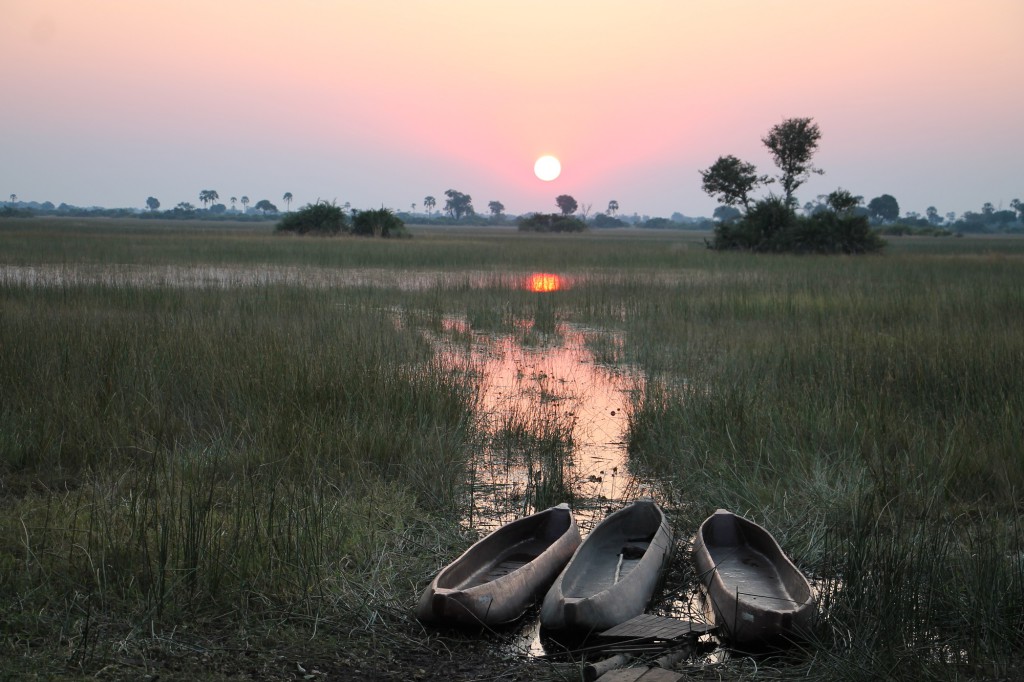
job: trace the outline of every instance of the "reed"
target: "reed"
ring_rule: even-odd
[[[114,661],[179,657],[186,624],[189,647],[279,651],[283,648],[410,652],[434,642],[409,616],[420,586],[473,538],[459,522],[468,503],[472,459],[483,447],[527,465],[535,484],[509,505],[544,507],[576,493],[571,418],[555,410],[513,413],[485,440],[476,395],[478,377],[436,350],[439,339],[467,346],[481,332],[539,345],[565,321],[595,329],[587,338],[603,362],[634,363],[645,372],[629,412],[630,469],[657,475],[682,536],[718,506],[746,514],[770,528],[821,589],[823,617],[798,655],[757,664],[774,675],[833,679],[1009,677],[1020,670],[1024,636],[1024,547],[1018,502],[1024,482],[1024,287],[1020,279],[1024,239],[892,239],[886,255],[863,258],[773,257],[707,253],[699,235],[602,233],[537,238],[499,230],[429,230],[414,227],[411,241],[311,240],[271,235],[268,227],[6,220],[0,224],[0,596],[3,674],[67,669],[93,675]],[[187,266],[295,270],[295,278],[271,281],[249,276],[214,285],[138,279],[135,270]],[[97,283],[57,282],[42,286],[23,280],[26,266],[64,273],[87,267],[115,274]],[[570,275],[572,287],[544,296],[516,289],[517,276],[535,269]],[[338,275],[367,267],[384,273],[377,281],[347,281]],[[719,671],[736,679],[754,675],[748,658]]]
[[[473,431],[472,386],[438,362],[418,332],[400,330],[386,310],[349,304],[335,293],[275,287],[224,291],[99,286],[38,288],[16,285],[3,287],[4,324],[0,325],[0,470],[3,487],[0,539],[5,632],[49,632],[72,665],[90,669],[110,655],[111,641],[96,634],[113,623],[130,624],[132,640],[181,622],[228,618],[250,626],[271,617],[293,625],[321,621],[351,627],[385,608],[398,615],[399,592],[429,561],[418,543],[432,542],[431,518],[461,506]],[[394,589],[388,599],[368,600],[354,591]]]
[[[1024,460],[1019,457],[1024,409],[1024,365],[1021,291],[1014,258],[942,258],[942,264],[914,253],[883,259],[774,259],[768,265],[749,257],[750,276],[721,281],[708,291],[661,290],[646,305],[638,302],[626,324],[634,338],[657,339],[637,354],[655,376],[632,407],[630,444],[633,456],[653,466],[692,507],[683,514],[691,524],[720,506],[753,516],[769,527],[803,567],[822,581],[824,616],[808,650],[822,677],[833,679],[947,678],[1010,669],[1019,664],[1024,635],[1017,607],[1024,593],[1020,577],[1019,491],[1024,487]]]

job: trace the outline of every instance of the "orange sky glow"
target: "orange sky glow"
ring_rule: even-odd
[[[867,199],[890,192],[905,210],[965,211],[1024,197],[1019,161],[1024,154],[1024,99],[1018,77],[1024,62],[1024,3],[1019,0],[834,0],[715,0],[516,0],[353,1],[185,0],[3,0],[0,34],[1,131],[0,198],[139,208],[153,195],[168,209],[183,200],[198,204],[199,190],[274,201],[291,191],[297,207],[320,198],[366,208],[386,206],[403,211],[451,188],[471,195],[478,213],[496,199],[511,213],[557,210],[554,197],[565,192],[599,212],[615,199],[625,215],[710,215],[716,203],[701,192],[698,172],[723,154],[736,154],[768,174],[774,170],[760,140],[771,126],[790,116],[812,116],[824,132],[816,164],[827,172],[797,191],[802,202],[841,186]],[[545,152],[562,160],[562,175],[550,184],[536,179],[532,163]]]

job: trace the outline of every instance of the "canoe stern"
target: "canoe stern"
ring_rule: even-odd
[[[815,599],[806,578],[785,554],[772,535],[761,526],[749,520],[720,509],[702,524],[694,541],[693,556],[699,574],[714,612],[716,622],[735,643],[750,643],[803,637],[811,628],[816,614]],[[756,577],[745,564],[756,567],[762,559],[775,567],[770,574],[779,587],[769,590],[770,585],[755,583]],[[753,547],[759,553],[740,560],[746,547]]]
[[[442,588],[435,588],[427,590],[421,598],[417,612],[417,616],[421,621],[459,623],[467,625],[481,625],[487,623],[493,600],[491,594],[474,594],[467,592]]]

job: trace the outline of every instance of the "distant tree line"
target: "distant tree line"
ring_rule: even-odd
[[[604,212],[590,213],[590,204],[581,204],[569,194],[558,195],[555,202],[561,216],[574,216],[584,227],[597,229],[633,227],[724,232],[729,238],[710,246],[772,250],[766,243],[747,244],[737,236],[740,224],[748,218],[773,214],[768,209],[752,212],[758,202],[753,193],[759,188],[778,182],[783,190],[782,202],[791,209],[783,225],[747,231],[749,239],[778,232],[777,227],[792,229],[802,220],[826,220],[822,213],[836,213],[831,195],[821,195],[803,204],[801,217],[796,215],[795,191],[812,174],[823,172],[810,164],[821,133],[811,119],[790,119],[774,127],[762,141],[767,145],[780,172],[776,177],[759,174],[755,166],[730,155],[720,157],[710,168],[701,171],[703,189],[722,203],[714,209],[713,218],[685,216],[677,212],[669,218],[619,214],[619,201],[610,199]],[[964,233],[1024,233],[1024,202],[1013,198],[1008,209],[997,208],[988,201],[977,211],[967,211],[958,218],[952,211],[943,215],[930,205],[923,216],[913,211],[901,216],[899,203],[891,194],[883,194],[862,205],[861,197],[853,197],[855,204],[844,212],[843,220],[867,218],[878,235],[948,235]],[[229,210],[215,189],[202,189],[198,195],[202,209],[185,200],[162,212],[160,199],[150,195],[145,201],[146,213],[124,208],[79,207],[63,203],[19,201],[13,192],[0,206],[0,217],[29,216],[39,213],[70,216],[135,217],[182,219],[278,220],[279,208],[268,199],[259,199],[250,211],[251,198],[231,196]],[[411,204],[411,211],[391,213],[402,222],[478,225],[520,225],[520,229],[552,231],[556,224],[562,231],[576,225],[547,218],[535,219],[536,213],[510,217],[501,201],[489,200],[487,215],[477,214],[471,195],[449,188],[442,210],[435,213],[438,199],[428,194],[421,205],[426,216],[416,212],[416,203]],[[281,198],[290,214],[293,194],[286,191]],[[347,201],[339,208],[354,213]]]

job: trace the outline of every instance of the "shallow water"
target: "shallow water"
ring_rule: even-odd
[[[626,409],[631,392],[642,388],[643,376],[636,367],[601,365],[587,346],[587,336],[605,333],[560,323],[553,334],[542,336],[540,344],[526,345],[515,335],[476,335],[468,346],[447,344],[443,351],[447,359],[478,377],[478,406],[489,441],[474,463],[471,504],[465,522],[483,534],[513,519],[564,501],[571,502],[577,521],[584,533],[606,514],[607,508],[617,508],[639,496],[652,495],[651,484],[638,479],[628,467],[625,440],[627,425]],[[543,499],[543,483],[555,480],[571,491],[572,499]],[[464,336],[468,330],[465,322],[450,319],[445,325]]]
[[[475,376],[479,387],[478,406],[489,441],[474,462],[471,501],[464,522],[481,536],[514,519],[563,501],[555,498],[537,505],[537,487],[541,487],[552,466],[561,466],[565,484],[572,492],[571,505],[584,537],[608,513],[640,497],[659,497],[655,485],[630,466],[626,449],[627,413],[631,392],[643,389],[644,375],[638,368],[623,364],[610,365],[599,362],[589,345],[610,332],[558,323],[553,334],[535,336],[529,320],[522,321],[517,332],[502,335],[474,334],[466,321],[451,318],[442,326],[456,339],[472,339],[467,343],[438,341],[443,358]],[[536,607],[521,621],[502,633],[503,645],[510,654],[540,657],[560,651],[559,644],[541,636]],[[501,434],[521,429],[537,434],[553,434],[569,447],[547,459],[530,449],[541,450],[550,445],[544,438],[523,448],[507,447]],[[693,605],[685,599],[659,612],[685,618]],[[621,343],[622,339],[601,338],[597,344]]]

